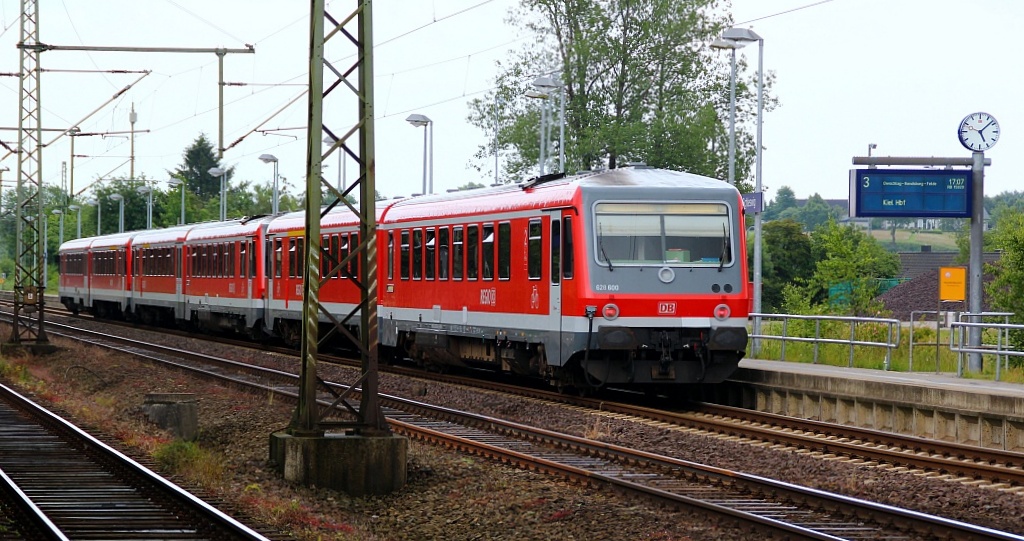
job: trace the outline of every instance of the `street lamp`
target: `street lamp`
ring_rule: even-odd
[[[76,204],[72,204],[68,206],[69,210],[76,212],[77,216],[77,223],[76,238],[81,238],[81,207]]]
[[[181,203],[180,220],[179,225],[185,225],[185,184],[183,180],[176,178],[171,178],[168,182],[168,186],[172,188],[180,185],[181,189]]]
[[[277,215],[279,210],[278,177],[278,158],[270,154],[262,154],[258,158],[265,163],[273,163],[273,182],[272,205],[272,215]]]
[[[59,241],[58,246],[63,245],[64,233],[64,212],[60,209],[54,209],[50,212],[59,217]]]
[[[95,205],[97,209],[97,236],[100,236],[102,234],[101,229],[101,202],[98,198],[86,201],[86,204],[91,205]]]
[[[557,89],[559,93],[559,104],[560,108],[559,115],[559,164],[560,172],[565,172],[564,153],[565,137],[564,139],[565,121],[565,89],[563,84],[550,75],[538,77],[533,83],[534,87],[546,95],[550,95],[552,91]]]
[[[433,194],[433,123],[431,119],[421,114],[412,114],[405,120],[415,127],[424,127],[423,181],[422,194]],[[429,191],[427,182],[428,176],[428,149],[427,145],[428,137],[428,129],[430,136],[430,148],[429,152],[430,158],[430,163],[429,170],[430,174]]]
[[[762,188],[762,135],[763,113],[763,38],[750,29],[737,28],[733,27],[726,30],[722,35],[723,39],[741,43],[758,41],[758,93],[757,97],[758,105],[756,139],[755,193],[761,194]],[[761,208],[755,208],[754,277],[754,313],[761,313],[762,304],[762,248],[761,244],[762,228]],[[760,317],[755,317],[753,325],[754,335],[760,335],[761,323]],[[760,343],[757,338],[752,343],[752,354],[756,355],[759,351]]]
[[[226,177],[227,169],[220,167],[213,167],[208,170],[208,174],[221,177],[220,198],[220,221],[226,221]]]
[[[539,139],[540,144],[539,165],[539,173],[542,177],[545,173],[546,133],[547,116],[547,102],[549,95],[545,93],[533,90],[525,92],[525,97],[544,100],[540,107],[540,116]]]
[[[152,210],[153,204],[152,200],[153,196],[153,189],[149,186],[144,185],[137,188],[137,192],[141,195],[148,195],[147,204],[147,229],[152,229]]]
[[[728,180],[730,184],[736,185],[735,174],[735,117],[736,105],[735,98],[736,76],[736,50],[745,46],[746,42],[742,42],[732,39],[728,39],[723,36],[712,43],[711,47],[717,49],[727,49],[731,51],[730,101],[730,111],[728,171]]]
[[[338,191],[343,192],[347,187],[347,162],[345,148],[339,148],[335,151],[338,153]],[[334,146],[337,140],[328,134],[322,140],[323,144],[327,146]]]
[[[120,194],[115,193],[110,195],[109,198],[119,202],[119,233],[124,233],[124,197]]]

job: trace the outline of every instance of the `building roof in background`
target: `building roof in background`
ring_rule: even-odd
[[[920,252],[898,252],[902,267],[900,278],[912,279],[927,272],[943,267],[960,266],[955,261],[960,252],[940,252],[922,251]],[[992,263],[999,260],[1001,252],[984,252],[983,257],[984,263]]]

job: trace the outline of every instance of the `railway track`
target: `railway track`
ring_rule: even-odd
[[[152,472],[110,447],[38,406],[8,387],[0,385],[0,491],[12,524],[0,531],[13,531],[15,538],[56,540],[75,539],[157,539],[202,540],[211,539],[263,541],[267,538]]]
[[[484,388],[497,392],[520,395],[590,413],[654,425],[662,428],[704,433],[757,445],[784,447],[827,459],[855,461],[862,465],[886,468],[1024,495],[1024,453],[979,447],[857,427],[791,417],[707,403],[696,403],[684,411],[675,411],[611,400],[580,397],[465,377],[444,375],[427,375],[409,370],[408,375],[427,377],[448,383]]]
[[[808,539],[980,539],[1024,540],[1024,537],[758,477],[520,425],[498,419],[448,409],[396,397],[381,396],[386,415],[395,431],[418,439],[507,462],[529,469],[551,473],[593,485],[608,486],[670,506],[728,517],[761,534]],[[295,397],[297,375],[166,347],[92,334],[82,338],[96,345],[115,348],[225,382],[283,396]],[[326,384],[335,390],[322,396],[325,405],[346,388],[335,384]],[[82,329],[51,330],[51,334],[77,333]]]

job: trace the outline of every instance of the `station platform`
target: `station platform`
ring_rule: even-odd
[[[924,372],[898,372],[783,361],[744,359],[735,374],[725,383],[704,389],[704,399],[713,402],[786,415],[850,425],[978,446],[1024,452],[1024,384],[1009,383],[958,377],[954,374],[939,374]]]

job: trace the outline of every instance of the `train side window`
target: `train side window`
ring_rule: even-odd
[[[471,225],[467,227],[466,242],[466,278],[469,280],[476,280],[478,276],[479,257],[478,253],[479,243],[479,226],[475,225]]]
[[[493,280],[494,276],[494,267],[495,247],[494,228],[493,224],[484,224],[482,234],[482,264],[481,268],[483,280]]]
[[[248,242],[250,277],[257,278],[257,255],[256,251],[257,245],[255,242],[251,240]]]
[[[343,234],[333,234],[330,238],[330,251],[331,259],[329,263],[329,270],[334,270],[345,256],[342,253],[342,238]],[[343,270],[339,269],[333,274],[332,278],[339,278],[343,276]]]
[[[449,230],[446,226],[438,229],[437,235],[438,245],[438,280],[448,280],[449,256]]]
[[[569,279],[573,278],[574,272],[574,251],[573,238],[572,219],[569,215],[562,218],[563,225],[562,230],[562,251],[563,255],[562,262],[562,278]]]
[[[349,234],[345,233],[340,235],[339,239],[340,261],[344,260],[350,254],[350,247]],[[340,275],[344,277],[349,277],[350,275],[347,263],[346,265],[339,270]]]
[[[295,276],[301,279],[305,277],[306,266],[305,249],[305,238],[296,238],[296,261]]]
[[[464,247],[463,238],[463,226],[456,226],[453,231],[453,248],[452,252],[453,256],[452,275],[452,280],[462,280],[463,276]]]
[[[423,233],[421,229],[414,229],[412,235],[412,276],[414,280],[419,280],[422,276],[423,242]]]
[[[552,285],[560,283],[561,243],[561,223],[556,219],[551,220],[551,237],[550,241],[551,247],[551,268],[550,277]]]
[[[388,241],[388,247],[387,254],[388,252],[387,267],[387,276],[389,280],[393,280],[394,276],[394,232],[389,230],[387,235]]]
[[[410,234],[408,230],[402,230],[400,234],[401,235],[400,242],[401,240],[400,251],[400,269],[401,279],[405,280],[409,280],[410,256],[409,240]]]
[[[233,278],[237,277],[237,268],[235,260],[236,252],[236,246],[237,242],[232,242],[227,244],[227,258],[228,269],[227,276]]]
[[[283,270],[284,256],[283,252],[284,248],[283,241],[285,239],[277,238],[274,241],[274,274],[275,278],[281,278]]]
[[[434,280],[436,264],[436,245],[435,230],[432,228],[428,228],[425,233],[426,237],[425,250],[426,248],[425,259],[424,279],[428,280]]]
[[[297,261],[296,257],[297,253],[297,239],[291,236],[288,240],[288,256],[287,267],[288,265],[287,276],[290,278],[295,278],[296,276]]]
[[[542,270],[542,223],[540,218],[535,219],[531,219],[528,226],[528,252],[527,257],[528,279],[540,279]]]
[[[360,261],[359,257],[353,257],[349,263],[349,276],[358,277],[359,275],[359,265]],[[359,245],[359,233],[350,233],[349,250],[350,253],[357,250]]]
[[[498,276],[499,280],[506,280],[510,279],[511,260],[511,224],[508,222],[501,222],[498,227]]]
[[[244,278],[248,277],[249,270],[248,263],[248,252],[249,246],[247,241],[241,241],[240,246],[239,260],[240,268],[240,277]]]

